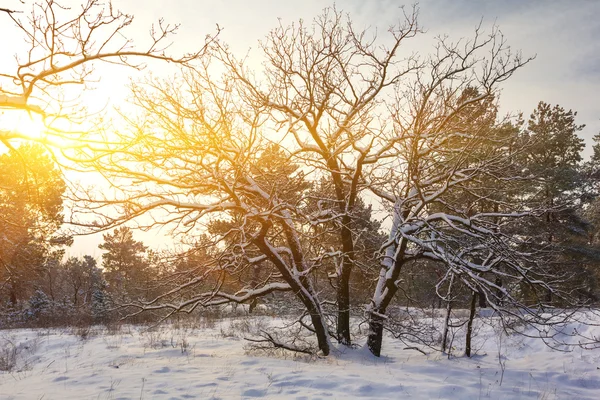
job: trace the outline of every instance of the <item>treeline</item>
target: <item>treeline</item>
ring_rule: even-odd
[[[65,247],[72,243],[72,238],[59,235],[65,186],[61,173],[42,146],[25,144],[0,156],[2,180],[1,229],[3,233],[1,243],[0,297],[4,325],[86,323],[98,323],[123,318],[130,310],[121,305],[149,303],[168,292],[200,278],[203,285],[177,292],[177,298],[186,298],[215,287],[234,293],[267,279],[270,272],[259,264],[246,263],[236,270],[218,268],[219,258],[228,255],[227,246],[234,246],[242,217],[213,220],[193,246],[185,251],[158,254],[134,239],[131,228],[121,227],[104,235],[100,264],[91,256],[65,258]],[[561,290],[572,294],[584,304],[595,305],[600,297],[600,250],[597,233],[600,229],[600,134],[595,136],[591,160],[583,160],[584,141],[576,134],[584,127],[575,123],[576,112],[541,102],[526,122],[520,119],[500,126],[506,135],[513,135],[516,143],[534,138],[536,143],[524,154],[517,155],[520,172],[509,192],[500,193],[490,187],[486,197],[505,196],[523,197],[544,204],[548,212],[519,221],[518,233],[543,242],[544,251],[538,253],[551,275],[557,277]],[[398,286],[401,293],[395,300],[396,305],[423,308],[448,308],[448,301],[456,308],[467,308],[475,295],[479,307],[487,308],[486,295],[442,279],[447,273],[438,261],[423,259],[408,264]],[[289,164],[284,151],[278,145],[270,145],[260,156],[254,166],[256,177],[291,203],[304,201],[304,207],[314,213],[331,201],[333,187],[326,179],[310,182],[296,164]],[[352,215],[352,230],[360,233],[355,244],[356,268],[351,279],[353,286],[352,308],[357,316],[368,301],[376,280],[381,252],[380,244],[386,240],[379,221],[368,198],[359,198]],[[305,239],[309,247],[338,248],[333,221],[319,226],[307,225]],[[333,254],[321,269],[313,272],[316,284],[326,297],[334,296],[335,286],[330,282],[336,271],[339,255]],[[530,292],[527,286],[511,288],[525,303],[538,304],[534,296],[545,296],[548,304],[562,305],[563,297],[552,298],[553,288],[544,293]],[[488,205],[481,197],[473,198],[463,193],[458,200],[471,214]],[[495,283],[499,288],[511,283],[496,278]],[[226,247],[216,246],[221,237],[226,237]],[[165,314],[156,313],[148,318],[156,320]],[[258,298],[248,300],[252,310]]]
[[[60,172],[43,146],[25,144],[0,156],[0,165],[6,184],[2,189],[2,244],[0,258],[3,267],[0,273],[0,317],[3,327],[103,323],[112,322],[125,318],[133,310],[125,305],[148,303],[177,288],[177,298],[182,299],[216,287],[236,293],[249,285],[256,286],[271,273],[258,265],[246,265],[234,271],[218,269],[219,258],[227,255],[227,249],[216,246],[220,236],[229,236],[227,246],[235,246],[234,231],[239,220],[215,219],[191,246],[186,246],[187,250],[156,252],[134,239],[132,229],[123,226],[103,235],[103,242],[98,246],[103,252],[99,263],[91,256],[65,257],[66,249],[73,243],[72,237],[61,235],[63,195],[66,185]],[[306,207],[317,209],[316,203],[327,198],[331,189],[325,181],[310,182],[301,174],[294,176],[299,166],[288,164],[283,150],[276,146],[270,146],[261,156],[256,166],[268,184],[280,188],[290,201],[300,201],[307,192],[312,199]],[[374,218],[372,208],[360,199],[353,225],[364,232],[358,242],[361,267],[357,271],[362,297],[355,300],[356,305],[365,302],[370,290],[368,271],[373,272],[379,243],[383,236],[380,230],[380,222]],[[336,246],[335,240],[325,228],[310,234],[313,246]],[[289,298],[278,299],[272,296],[268,301],[269,307],[284,313],[297,311],[297,307],[289,306]],[[128,319],[128,321],[157,321],[166,314],[156,310],[152,314]],[[259,301],[255,298],[249,301],[251,313]],[[329,270],[318,278],[327,283]],[[196,282],[190,289],[184,289],[191,282]]]

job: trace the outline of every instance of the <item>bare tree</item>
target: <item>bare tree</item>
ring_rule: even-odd
[[[76,193],[83,214],[93,210],[97,218],[92,228],[105,229],[143,215],[152,215],[150,220],[137,222],[148,227],[162,225],[173,227],[177,233],[198,234],[213,220],[240,221],[231,224],[229,229],[214,236],[212,245],[216,254],[204,260],[203,270],[198,272],[171,290],[150,301],[130,305],[143,311],[168,309],[173,312],[190,312],[197,308],[228,303],[251,302],[254,298],[278,291],[292,291],[307,312],[297,322],[315,332],[320,352],[326,355],[330,352],[329,336],[320,300],[312,282],[311,272],[324,258],[308,259],[302,239],[303,231],[297,221],[304,219],[294,197],[287,195],[286,179],[293,180],[286,171],[282,177],[264,179],[258,166],[260,158],[272,146],[263,138],[262,127],[265,117],[256,109],[240,102],[227,79],[218,83],[210,72],[210,59],[205,59],[202,64],[186,71],[182,79],[170,82],[153,81],[132,87],[135,101],[145,113],[138,123],[130,119],[130,129],[110,132],[111,140],[88,161],[83,154],[77,155],[81,166],[100,171],[108,178],[117,192],[114,197],[90,192]],[[236,293],[226,290],[223,279],[215,279],[213,287],[205,288],[210,275],[232,276],[249,266],[265,263],[271,269],[262,281],[241,287]],[[310,325],[304,322],[303,317],[309,317]],[[190,294],[182,299],[181,292]],[[272,182],[282,182],[275,187]]]
[[[510,220],[541,212],[514,196],[512,204],[490,195],[490,190],[509,190],[510,183],[522,179],[514,158],[526,149],[525,142],[515,151],[518,138],[495,125],[495,113],[486,112],[494,103],[499,85],[530,60],[512,52],[497,27],[486,34],[478,27],[473,38],[452,42],[446,38],[439,38],[433,54],[428,57],[402,56],[402,43],[419,33],[415,10],[405,15],[402,24],[390,29],[388,38],[381,39],[369,31],[358,32],[342,14],[330,8],[309,27],[302,24],[276,28],[261,45],[266,61],[264,76],[257,78],[223,46],[219,55],[240,85],[241,96],[256,107],[262,107],[269,112],[278,132],[286,132],[286,137],[273,139],[293,144],[293,156],[328,177],[335,187],[334,207],[320,209],[313,222],[334,220],[338,222],[341,260],[337,272],[337,337],[342,344],[350,344],[349,317],[350,273],[355,263],[354,245],[357,233],[349,229],[355,200],[367,190],[387,203],[392,223],[389,240],[382,244],[381,271],[368,313],[370,328],[368,346],[374,354],[379,356],[386,310],[397,292],[403,266],[420,258],[430,258],[445,266],[448,272],[438,286],[454,274],[470,288],[498,304],[492,297],[499,293],[507,301],[506,289],[488,281],[485,272],[492,271],[503,279],[507,276],[545,287],[551,279],[544,280],[534,274],[535,254],[516,250],[521,242],[501,229]],[[456,193],[468,194],[471,207],[464,207]],[[474,212],[482,203],[486,205],[480,212]]]
[[[438,290],[450,279],[485,297],[490,306],[506,315],[520,315],[516,307],[525,305],[511,287],[522,285],[557,292],[550,275],[541,267],[542,253],[517,232],[513,220],[542,213],[523,196],[494,196],[489,193],[514,193],[516,183],[524,181],[517,160],[530,144],[496,120],[495,105],[499,85],[529,61],[507,48],[501,32],[494,27],[488,35],[476,28],[474,38],[453,43],[440,37],[432,55],[423,59],[412,54],[402,57],[400,44],[419,33],[415,10],[404,15],[402,24],[390,30],[384,47],[370,31],[358,32],[344,15],[329,8],[308,27],[303,24],[275,28],[261,46],[266,59],[264,75],[256,75],[223,44],[171,81],[152,80],[133,87],[133,98],[142,111],[141,118],[127,117],[128,128],[108,131],[93,153],[81,152],[71,155],[82,167],[102,172],[114,189],[103,194],[83,191],[73,194],[82,214],[91,213],[97,218],[91,228],[102,231],[135,218],[142,227],[167,226],[181,235],[201,235],[216,220],[230,221],[229,228],[211,235],[215,252],[206,261],[206,272],[191,277],[151,301],[130,305],[141,311],[167,309],[172,313],[230,302],[244,303],[273,292],[292,291],[306,311],[295,323],[314,333],[321,353],[330,353],[332,336],[345,345],[351,345],[350,318],[351,272],[356,263],[356,245],[359,232],[352,229],[356,201],[369,198],[382,203],[391,220],[388,237],[381,247],[379,273],[371,302],[366,309],[370,329],[367,344],[372,353],[379,357],[388,309],[397,292],[405,265],[424,258],[444,266]],[[285,173],[265,180],[258,165],[274,141],[282,145],[288,164],[300,165],[303,176],[315,182],[324,178],[334,186],[333,195],[318,199],[316,207],[306,207],[309,195],[290,196]],[[323,306],[332,300],[322,297],[313,275],[332,259],[338,262],[335,274],[337,316],[335,332],[331,332]],[[261,281],[244,284],[236,290],[224,290],[224,279],[217,279],[206,289],[207,275],[232,275],[258,263],[269,271]],[[335,222],[339,243],[331,248],[308,245],[304,239],[314,226],[324,226]],[[263,338],[278,347],[294,349],[270,335]],[[88,221],[76,219],[72,222],[90,226]]]
[[[397,139],[393,144],[397,159],[387,173],[371,174],[368,188],[387,203],[393,219],[388,242],[384,244],[381,274],[370,307],[370,330],[368,345],[374,355],[380,354],[387,308],[398,289],[403,267],[420,258],[427,258],[438,262],[446,268],[446,274],[438,284],[438,288],[456,277],[473,292],[485,297],[490,306],[504,315],[514,315],[516,309],[525,305],[515,293],[498,282],[508,282],[559,292],[552,284],[558,277],[547,274],[543,267],[545,255],[508,227],[514,227],[513,220],[541,214],[543,210],[523,196],[502,196],[497,194],[514,192],[517,184],[526,180],[516,159],[532,145],[498,125],[463,123],[472,110],[494,99],[498,84],[507,79],[528,61],[511,52],[498,29],[486,36],[478,30],[472,40],[451,44],[444,38],[440,39],[435,55],[428,60],[413,84],[398,91],[392,114]],[[471,316],[475,306],[473,295],[471,306]],[[461,95],[470,91],[470,96]]]
[[[110,1],[89,0],[79,8],[71,9],[54,0],[46,0],[35,4],[29,15],[18,10],[0,8],[0,20],[13,24],[15,37],[22,36],[24,40],[23,51],[15,55],[16,64],[7,64],[8,71],[0,71],[0,109],[16,109],[39,115],[44,119],[48,132],[47,138],[32,138],[20,132],[0,130],[0,142],[11,148],[10,141],[16,139],[37,140],[60,148],[61,141],[53,140],[53,134],[69,141],[69,145],[85,146],[85,141],[81,133],[66,134],[63,129],[52,129],[54,121],[65,118],[72,122],[82,122],[88,115],[78,96],[83,92],[68,89],[73,86],[79,86],[86,90],[97,77],[94,73],[94,67],[99,63],[109,63],[137,69],[144,69],[144,62],[151,59],[182,64],[198,58],[207,50],[213,38],[209,36],[199,50],[182,56],[172,56],[167,53],[170,36],[176,32],[178,26],[167,24],[161,19],[151,30],[149,44],[144,48],[138,48],[126,35],[126,28],[133,23],[133,16],[114,9]],[[11,55],[5,54],[6,59]]]
[[[250,103],[268,110],[277,130],[290,136],[294,147],[294,157],[325,175],[333,183],[334,191],[333,206],[322,208],[314,218],[313,223],[335,221],[338,227],[340,262],[335,272],[337,295],[337,336],[341,344],[351,345],[350,326],[350,276],[356,261],[355,252],[356,233],[351,228],[353,209],[364,186],[363,169],[376,162],[377,158],[370,156],[374,149],[385,146],[386,120],[378,116],[385,95],[423,65],[414,57],[400,58],[401,45],[419,32],[416,9],[403,16],[403,21],[397,26],[389,29],[388,46],[378,44],[377,35],[372,32],[355,30],[349,18],[334,9],[326,9],[323,15],[317,17],[310,27],[301,22],[288,27],[280,26],[271,32],[261,45],[266,61],[263,82],[254,81],[251,74],[224,47],[220,55],[241,87],[242,95]],[[282,141],[283,137],[275,137],[275,141]]]

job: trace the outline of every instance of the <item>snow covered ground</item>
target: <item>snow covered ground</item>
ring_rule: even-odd
[[[116,332],[105,332],[100,328],[93,328],[83,340],[86,331],[73,329],[15,330],[0,331],[0,367],[11,360],[17,363],[10,372],[0,372],[0,399],[251,399],[255,398],[278,399],[561,399],[600,399],[600,349],[587,350],[577,347],[568,352],[552,350],[539,340],[518,336],[499,335],[499,329],[480,322],[474,346],[478,355],[470,359],[462,357],[448,358],[438,352],[426,349],[427,354],[405,349],[406,345],[390,338],[384,342],[385,357],[376,360],[363,349],[347,350],[325,358],[312,359],[280,354],[265,355],[246,351],[248,343],[234,334],[242,324],[258,323],[257,316],[248,321],[225,320],[213,326],[199,328],[164,326],[152,331],[137,326],[124,326]],[[566,329],[600,337],[600,328],[573,324]],[[263,323],[272,324],[278,321],[264,316]],[[463,338],[457,337],[453,343],[457,345]],[[499,348],[504,355],[498,358]]]

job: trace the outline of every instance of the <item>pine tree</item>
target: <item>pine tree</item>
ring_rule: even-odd
[[[107,321],[109,314],[109,301],[110,297],[107,291],[107,283],[103,280],[99,280],[94,286],[92,294],[91,305],[91,314],[94,322],[98,323],[102,323]]]
[[[96,265],[96,259],[86,254],[83,258],[70,257],[62,266],[64,274],[64,288],[70,299],[71,304],[76,307],[89,302],[91,298],[93,290],[94,277],[99,271]]]
[[[131,229],[127,227],[121,227],[114,230],[112,234],[110,233],[103,235],[104,242],[97,247],[106,251],[102,256],[102,264],[109,287],[114,296],[124,302],[131,299],[136,299],[144,296],[148,277],[148,265],[144,256],[146,252],[147,248],[143,243],[134,239]]]
[[[254,160],[248,162],[249,175],[259,187],[287,205],[287,210],[292,210],[302,198],[304,193],[312,186],[306,179],[303,172],[298,165],[292,162],[289,156],[283,148],[276,144],[267,144]],[[243,214],[231,213],[227,219],[215,219],[208,224],[210,235],[224,236],[224,242],[228,250],[233,250],[246,240],[248,234],[253,228],[256,233],[259,229],[258,223],[251,226]],[[237,263],[235,268],[229,268],[225,271],[219,271],[224,274],[223,287],[234,291],[244,287],[254,288],[261,284],[268,275],[264,266],[269,260],[249,265],[244,262]],[[200,246],[187,255],[189,260],[200,259],[207,260],[207,255],[203,249],[207,246],[199,242]],[[266,208],[270,206],[259,196],[254,196],[251,201],[259,208]],[[244,249],[248,256],[259,255],[257,251],[249,249]],[[254,309],[258,301],[254,298],[250,304],[250,310]],[[272,243],[277,243],[279,239],[271,236]]]
[[[591,162],[595,165],[599,167],[600,167],[600,132],[593,137],[594,144],[592,148],[593,149],[593,153],[591,158]]]
[[[539,242],[555,253],[548,265],[549,272],[571,278],[570,285],[578,284],[582,287],[590,287],[594,285],[587,279],[591,277],[586,269],[584,260],[591,249],[586,245],[588,224],[578,213],[581,195],[580,190],[586,180],[582,162],[582,151],[585,147],[584,140],[577,135],[585,126],[576,124],[577,113],[571,110],[566,110],[558,105],[553,106],[541,101],[529,118],[526,134],[533,144],[532,148],[524,162],[526,168],[536,179],[536,184],[523,188],[525,193],[544,205],[549,210],[540,218],[530,221],[529,232],[533,235],[540,233]],[[548,302],[554,300],[549,290],[545,297]]]
[[[527,132],[534,143],[526,161],[528,170],[538,178],[538,186],[534,188],[532,193],[551,208],[580,185],[580,169],[582,158],[581,153],[585,146],[583,139],[577,136],[577,132],[581,131],[586,125],[576,125],[575,120],[577,113],[557,105],[553,107],[544,102],[540,102],[529,118]],[[547,222],[552,222],[552,213],[547,215]]]
[[[5,294],[13,305],[18,301],[26,299],[31,295],[37,282],[46,279],[44,275],[44,265],[51,256],[52,250],[59,246],[70,243],[70,238],[54,236],[63,221],[62,210],[62,195],[66,188],[62,175],[43,147],[38,145],[25,144],[0,155],[0,299]]]
[[[51,310],[51,302],[47,295],[41,290],[36,290],[29,300],[28,317],[34,320],[38,320],[42,319],[50,314]]]

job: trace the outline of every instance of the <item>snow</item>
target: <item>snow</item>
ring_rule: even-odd
[[[433,399],[600,399],[600,349],[569,348],[567,352],[550,349],[539,340],[522,336],[509,336],[489,323],[493,317],[478,320],[474,345],[477,355],[471,359],[460,356],[462,339],[460,331],[451,343],[457,356],[449,357],[427,348],[421,348],[428,354],[422,354],[391,338],[386,338],[383,351],[386,356],[378,359],[370,355],[365,348],[338,350],[331,356],[322,358],[275,352],[268,354],[248,350],[248,342],[243,340],[245,326],[272,326],[283,321],[270,317],[247,317],[183,326],[165,325],[152,330],[139,326],[123,326],[113,331],[93,326],[86,339],[82,339],[85,329],[0,330],[0,362],[9,348],[17,348],[17,366],[10,372],[0,372],[0,399],[256,399]],[[576,330],[590,337],[600,337],[600,327],[573,323],[564,328],[566,333]],[[564,339],[578,341],[565,334]]]

